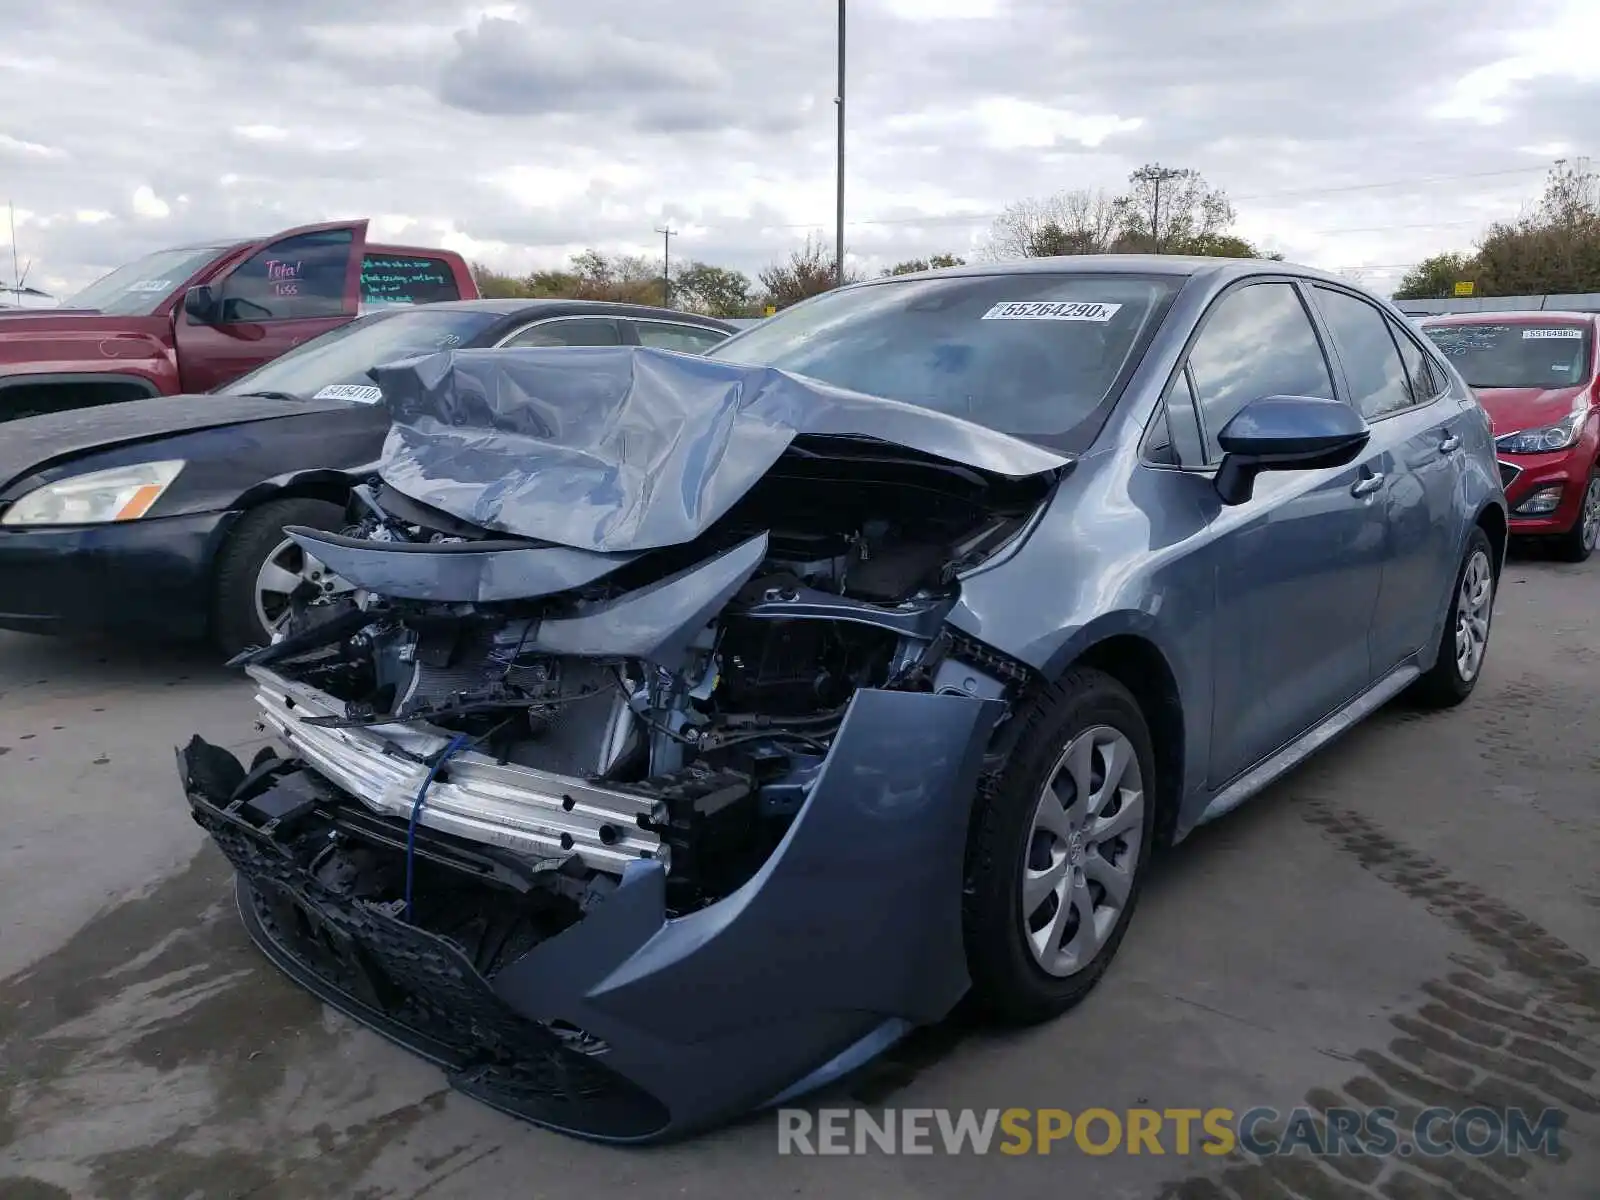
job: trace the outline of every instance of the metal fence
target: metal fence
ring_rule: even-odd
[[[1561,311],[1600,312],[1600,293],[1584,294],[1480,297],[1427,300],[1402,300],[1393,302],[1403,313],[1416,316],[1499,311]]]

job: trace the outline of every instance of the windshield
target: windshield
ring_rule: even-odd
[[[64,301],[64,308],[94,309],[110,315],[133,316],[149,316],[181,285],[223,253],[228,247],[214,246],[161,250],[113,271]]]
[[[979,422],[997,430],[1068,449],[1079,449],[1098,429],[1102,405],[1113,398],[1183,282],[1183,278],[1109,274],[1029,272],[898,281],[827,293],[786,310],[708,352],[707,357],[781,369],[851,390],[907,402]]]
[[[1579,385],[1589,378],[1590,349],[1587,325],[1553,323],[1545,325],[1494,323],[1460,323],[1430,326],[1424,331],[1472,388],[1563,388]]]
[[[395,307],[378,311],[309,341],[217,391],[224,394],[281,393],[299,397],[331,397],[376,403],[381,393],[367,373],[377,365],[413,355],[464,346],[501,317],[498,313],[473,310]]]

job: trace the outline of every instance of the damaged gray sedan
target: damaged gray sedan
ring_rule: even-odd
[[[1487,420],[1455,373],[1388,305],[1338,279],[1272,262],[1090,257],[905,276],[838,290],[784,311],[699,358],[644,348],[441,351],[377,371],[391,422],[379,477],[360,489],[343,531],[287,530],[340,583],[304,586],[273,644],[242,654],[265,725],[282,745],[247,764],[196,737],[178,756],[190,808],[237,868],[239,907],[252,938],[281,969],[331,1004],[442,1065],[458,1089],[538,1124],[601,1141],[648,1141],[689,1132],[834,1081],[970,995],[996,1017],[1035,1022],[1065,1011],[1100,980],[1130,923],[1151,851],[1229,809],[1402,690],[1440,707],[1465,700],[1481,672],[1507,521]]]

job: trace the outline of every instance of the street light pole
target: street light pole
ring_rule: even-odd
[[[1133,180],[1151,183],[1153,191],[1151,232],[1153,252],[1159,254],[1161,250],[1160,219],[1161,189],[1164,182],[1180,178],[1186,173],[1178,169],[1165,168],[1158,164],[1142,168],[1134,173]]]
[[[663,307],[671,307],[671,292],[669,263],[670,247],[670,238],[677,232],[668,227],[654,229],[663,236],[663,275],[662,279],[663,293]]]
[[[836,210],[836,243],[835,266],[836,286],[842,286],[845,280],[844,265],[845,187],[845,114],[846,62],[846,0],[838,0],[837,71],[837,90],[836,97],[837,119]]]

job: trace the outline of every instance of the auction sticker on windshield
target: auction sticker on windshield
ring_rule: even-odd
[[[154,279],[138,281],[128,286],[126,290],[131,293],[144,293],[165,292],[172,287],[173,281],[169,279]]]
[[[1049,301],[1005,302],[995,305],[983,315],[982,320],[1039,320],[1084,321],[1102,323],[1109,321],[1122,306],[1116,303]]]
[[[382,399],[382,393],[380,387],[369,385],[338,384],[325,386],[316,393],[313,398],[318,400],[329,399],[338,399],[361,403],[376,403]]]
[[[1584,336],[1584,332],[1581,328],[1569,327],[1555,327],[1553,328],[1540,328],[1524,329],[1522,336],[1524,340],[1547,339],[1580,339]]]

